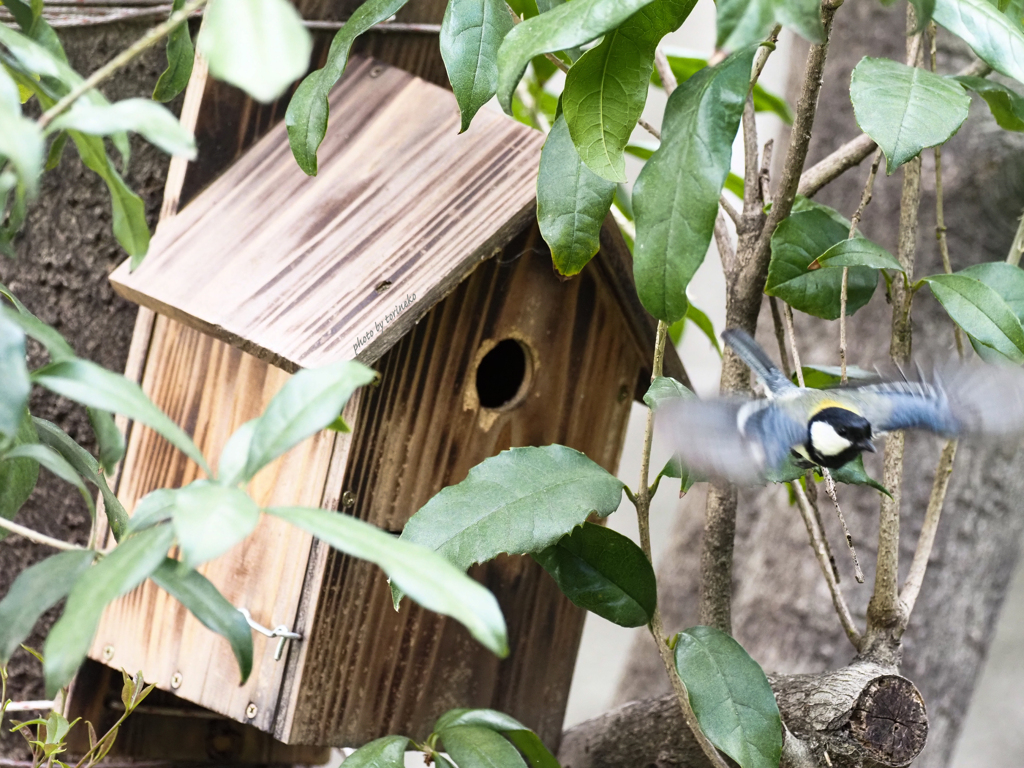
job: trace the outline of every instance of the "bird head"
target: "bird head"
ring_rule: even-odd
[[[807,450],[812,460],[824,467],[837,468],[842,466],[864,451],[874,452],[875,448],[871,440],[872,435],[871,424],[864,418],[855,412],[846,408],[833,406],[818,411],[811,419],[808,426]]]

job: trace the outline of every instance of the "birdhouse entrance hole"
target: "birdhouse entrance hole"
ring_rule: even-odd
[[[482,407],[490,409],[499,409],[512,407],[522,400],[528,388],[530,362],[528,352],[520,342],[514,339],[508,338],[499,342],[483,356],[477,367],[476,376],[476,386],[479,402]]]

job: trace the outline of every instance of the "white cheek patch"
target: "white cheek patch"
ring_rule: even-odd
[[[810,430],[811,443],[817,453],[823,456],[835,456],[840,454],[851,447],[851,441],[839,435],[830,424],[820,421],[812,422]]]

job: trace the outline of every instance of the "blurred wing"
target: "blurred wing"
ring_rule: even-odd
[[[766,469],[776,469],[784,462],[792,445],[802,442],[806,427],[769,401],[737,399],[701,400],[681,399],[666,402],[658,409],[656,423],[658,430],[665,436],[686,466],[704,475],[746,485],[764,482]]]
[[[952,435],[957,433],[957,423],[953,420],[945,393],[931,384],[923,382],[894,381],[873,384],[844,391],[842,399],[848,399],[853,407],[871,423],[873,435],[903,429],[924,429],[942,434]]]

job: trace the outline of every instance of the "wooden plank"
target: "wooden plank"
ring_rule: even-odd
[[[365,59],[350,63],[344,82],[331,93],[332,126],[320,150],[320,170],[315,178],[306,177],[293,161],[283,124],[272,131],[154,236],[149,256],[133,274],[123,265],[110,277],[119,294],[289,370],[355,358],[374,361],[474,268],[518,231],[531,213],[542,135],[502,115],[483,109],[468,132],[460,135],[458,109],[452,94],[389,66]]]
[[[377,362],[383,383],[363,394],[343,488],[353,503],[350,513],[392,531],[399,531],[412,513],[443,487],[461,481],[472,465],[511,446],[562,443],[577,448],[613,472],[617,466],[635,382],[644,363],[612,290],[596,266],[572,281],[559,281],[552,273],[550,256],[533,228],[514,240],[500,256],[482,265]],[[509,627],[512,656],[501,662],[470,638],[461,625],[406,602],[398,614],[392,609],[383,575],[377,568],[330,551],[300,678],[293,687],[294,717],[280,720],[277,737],[292,742],[353,746],[390,732],[424,738],[437,715],[451,707],[492,707],[506,711],[537,730],[551,746],[558,742],[583,615],[562,597],[553,582],[530,558],[501,558],[473,571],[499,598]],[[477,362],[497,341],[516,339],[530,350],[532,372],[516,406],[499,409],[481,408],[476,391]]]

